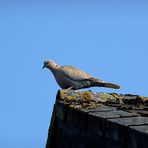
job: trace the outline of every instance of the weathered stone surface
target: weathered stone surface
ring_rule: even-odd
[[[84,140],[85,144],[85,148],[103,148],[104,140],[104,138],[100,136],[96,135],[95,135],[92,133],[87,132],[87,134],[85,134],[85,142]]]
[[[144,124],[148,124],[148,118],[146,117],[128,117],[124,118],[120,118],[112,119],[107,119],[106,126],[106,131],[105,136],[112,139],[122,143],[127,143],[128,141],[127,137],[129,137],[129,131],[128,133],[129,127],[130,126],[134,126],[132,125],[139,126]]]
[[[57,102],[56,105],[56,117],[62,120],[65,120],[67,113],[67,109],[66,104],[61,102]]]
[[[58,92],[50,126],[46,148],[98,148],[96,147],[103,148],[147,148],[148,146],[148,103],[147,105],[148,100],[146,97],[142,97],[137,95],[131,95],[129,94],[125,95],[121,95],[114,93],[105,94],[103,93],[96,93],[89,91],[85,91],[83,92],[62,90]],[[144,115],[146,117],[140,117]]]
[[[126,148],[126,145],[119,143],[118,142],[108,138],[104,138],[105,141],[104,142],[103,148]],[[94,146],[94,148],[95,148],[95,147]]]
[[[135,114],[123,111],[119,110],[111,110],[113,111],[101,112],[97,112],[89,113],[90,115],[105,119],[112,119],[117,118],[130,117],[134,117],[139,115]]]
[[[66,121],[73,125],[74,125],[85,130],[87,125],[86,126],[87,121],[86,114],[85,113],[80,111],[81,110],[75,110],[77,109],[69,108],[71,109],[67,110],[67,120]]]
[[[81,148],[85,148],[85,142],[84,144],[85,137],[84,139],[84,134],[82,131],[81,133],[79,128],[72,125],[59,120],[58,119],[57,134],[55,145],[57,145],[54,147],[59,148],[74,148],[76,147]]]
[[[106,106],[102,104],[99,104],[101,105],[97,105],[99,106],[95,108],[81,108],[80,110],[84,112],[90,113],[97,112],[105,112],[109,111],[118,110],[114,107],[112,107]]]
[[[63,120],[58,120],[57,123],[57,128],[55,132],[56,132],[57,137],[55,137],[56,141],[55,142],[55,147],[58,148],[88,148],[93,147],[91,148],[99,147],[102,143],[102,137],[92,134],[74,125],[70,124],[66,122],[63,122]]]
[[[112,122],[126,126],[138,125],[147,124],[148,124],[148,118],[146,117],[132,117],[128,118],[122,118],[112,119],[108,119],[108,121]]]
[[[147,148],[148,146],[148,125],[143,125],[139,126],[130,126],[129,129],[128,146],[130,148]]]
[[[116,107],[117,109],[124,110],[130,112],[137,113],[142,116],[148,116],[148,97],[145,97],[137,95],[125,94],[125,95],[113,93],[105,93],[99,92],[95,93],[90,91],[81,91],[83,92],[77,91],[70,91],[62,90],[59,92],[60,98],[61,100],[67,103],[76,108],[82,109],[80,108],[92,109],[96,108],[101,104],[103,104],[109,106]]]
[[[107,119],[113,119],[117,118],[130,117],[139,116],[136,114],[130,113],[118,110],[114,110],[110,111],[106,111],[102,112],[101,110],[99,113],[99,111],[91,113],[88,114],[88,126],[89,130],[91,130],[93,132],[102,136],[104,133],[105,135],[106,126],[106,122],[108,122]]]

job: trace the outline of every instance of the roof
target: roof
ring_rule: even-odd
[[[148,144],[147,137],[148,139],[148,113],[147,109],[148,105],[148,98],[137,95],[126,94],[124,95],[113,93],[108,93],[85,91],[72,91],[62,90],[58,91],[56,100],[53,111],[51,123],[50,124],[46,148],[64,148],[75,147],[79,148],[96,147],[100,146],[104,147],[127,147],[127,146],[135,148],[141,147],[146,148]]]

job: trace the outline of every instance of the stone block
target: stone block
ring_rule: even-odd
[[[111,119],[123,117],[129,117],[138,116],[135,114],[126,112],[119,110],[113,110],[111,111],[101,111],[93,112],[88,114],[88,130],[90,130],[95,133],[102,136],[104,134],[106,127],[106,123],[107,119]]]
[[[66,120],[67,108],[66,104],[65,104],[61,102],[57,102],[56,105],[56,116],[57,118],[62,120]]]
[[[84,130],[86,129],[87,125],[87,114],[86,113],[76,109],[72,108],[68,108],[67,112],[67,116],[66,121],[71,124],[75,126]]]
[[[148,118],[146,117],[127,117],[125,118],[121,118],[111,119],[107,119],[106,126],[105,136],[109,138],[119,142],[122,143],[128,143],[129,132],[128,130],[129,126],[136,125],[148,124]]]
[[[134,126],[130,126],[129,129],[129,133],[128,142],[129,140],[128,147],[131,148],[148,148],[148,124],[146,125]]]

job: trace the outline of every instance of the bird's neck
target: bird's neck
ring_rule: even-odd
[[[48,67],[47,65],[47,68],[53,72],[53,73],[58,70],[59,66],[57,65],[54,66],[50,67],[52,66]]]

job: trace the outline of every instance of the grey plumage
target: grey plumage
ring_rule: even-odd
[[[84,88],[95,87],[106,87],[111,88],[118,89],[121,87],[119,86],[111,83],[107,83],[99,79],[97,79],[78,69],[71,66],[61,66],[57,65],[54,61],[48,60],[50,61],[44,61],[44,65],[43,68],[48,68],[53,74],[57,82],[62,89],[66,89],[70,88],[75,90]]]

